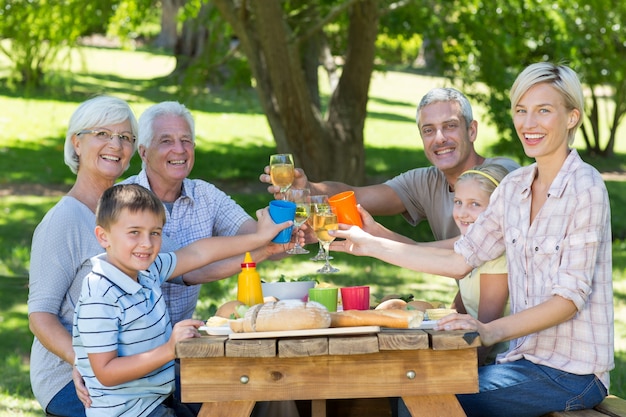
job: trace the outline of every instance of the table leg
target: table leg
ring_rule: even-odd
[[[326,417],[327,413],[326,408],[326,400],[321,399],[323,400],[312,400],[311,403],[312,417]]]
[[[444,394],[442,395],[427,395],[402,397],[403,400],[412,416],[429,417],[436,417],[440,416],[453,417],[465,417],[466,415],[459,403],[454,394]]]
[[[227,401],[223,402],[207,402],[203,404],[197,417],[249,417],[255,404],[255,401]]]

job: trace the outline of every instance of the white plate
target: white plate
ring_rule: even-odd
[[[435,325],[437,322],[437,320],[424,320],[418,328],[419,329],[433,329]]]
[[[203,331],[210,335],[229,335],[233,333],[233,332],[228,324],[224,326],[212,327],[206,326],[202,326],[198,328],[198,330]]]

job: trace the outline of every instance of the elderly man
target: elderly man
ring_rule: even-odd
[[[199,239],[212,236],[229,236],[250,233],[256,230],[256,221],[241,207],[225,193],[212,184],[202,180],[188,178],[195,162],[195,137],[194,120],[188,109],[178,102],[169,101],[156,104],[146,109],[139,119],[138,152],[142,160],[142,169],[139,174],[126,179],[123,183],[137,183],[153,191],[166,207],[167,220],[163,233],[179,245],[184,246]],[[173,324],[181,320],[192,317],[198,298],[200,286],[189,286],[164,283],[163,292]],[[218,262],[196,271],[217,280],[232,276],[240,271],[240,265],[243,259],[243,255]],[[257,263],[276,253],[285,251],[281,246],[270,245],[251,254]]]

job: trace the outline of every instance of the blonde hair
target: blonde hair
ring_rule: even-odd
[[[491,195],[502,180],[509,172],[506,168],[501,165],[495,164],[483,164],[475,167],[462,173],[458,178],[456,184],[466,180],[474,180],[478,182],[480,186],[480,188]]]
[[[584,108],[584,96],[581,83],[576,73],[570,67],[563,65],[557,65],[547,62],[539,62],[528,66],[519,74],[512,87],[510,92],[511,108],[511,112],[514,116],[516,107],[524,94],[532,87],[538,84],[543,83],[549,84],[559,92],[563,98],[565,103],[565,107],[570,111],[576,109],[581,113],[577,124],[568,130],[568,145],[572,145],[574,141],[576,132],[583,122]]]

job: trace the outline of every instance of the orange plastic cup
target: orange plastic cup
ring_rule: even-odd
[[[347,191],[335,195],[329,198],[329,204],[336,209],[339,224],[341,223],[363,227],[362,220],[357,208],[357,203],[355,195],[353,191]]]

